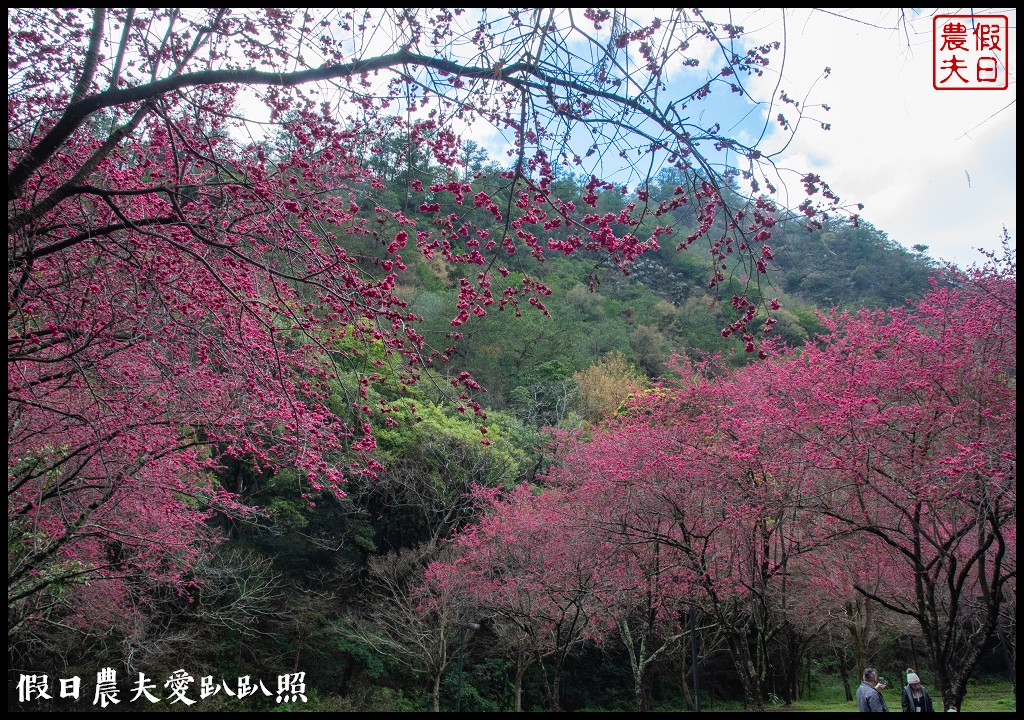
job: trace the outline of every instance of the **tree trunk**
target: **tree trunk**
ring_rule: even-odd
[[[764,687],[763,678],[759,668],[755,667],[755,663],[751,655],[748,638],[745,631],[731,632],[728,643],[733,660],[743,690],[745,704],[749,711],[760,712],[764,711]]]
[[[871,601],[867,598],[859,595],[854,599],[846,602],[847,624],[853,643],[855,679],[860,677],[860,673],[868,666],[867,658],[869,650],[871,620],[872,622]]]
[[[846,701],[852,701],[854,697],[849,677],[850,671],[848,660],[847,650],[845,646],[838,647],[832,646],[836,655],[839,672],[843,684]]]
[[[694,698],[689,685],[691,678],[686,670],[686,665],[684,664],[681,674],[680,689],[687,710],[692,712],[696,710]]]
[[[527,666],[526,658],[523,653],[518,653],[516,661],[514,691],[514,712],[522,712],[522,694],[523,680]]]
[[[560,700],[561,663],[556,666],[554,677],[552,683],[552,697],[550,698],[551,706],[551,710],[554,712],[561,712]]]
[[[542,657],[538,657],[537,661],[541,675],[542,684],[541,689],[548,703],[550,711],[555,712],[560,712],[560,684],[561,664],[556,659],[551,678],[549,678],[547,669]]]
[[[635,707],[637,712],[645,712],[649,709],[645,689],[646,676],[645,671],[645,665],[639,664],[634,671],[634,695]]]

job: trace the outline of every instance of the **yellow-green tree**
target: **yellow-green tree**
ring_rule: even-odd
[[[574,378],[578,386],[577,407],[579,414],[589,422],[597,422],[609,413],[614,412],[625,399],[632,393],[647,386],[648,380],[644,374],[628,362],[622,353],[616,351],[606,355],[597,363],[575,374]]]

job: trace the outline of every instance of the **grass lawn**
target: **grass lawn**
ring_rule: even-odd
[[[1013,685],[1008,681],[969,685],[961,710],[963,712],[1015,712],[1016,708]],[[830,683],[815,689],[810,698],[799,701],[788,707],[781,705],[767,707],[767,711],[812,712],[857,712],[856,702],[843,700],[843,692],[841,684],[837,681],[834,686]],[[902,688],[891,688],[884,693],[890,712],[900,712],[901,708],[900,692]],[[936,691],[929,687],[937,710],[941,704],[941,698]]]

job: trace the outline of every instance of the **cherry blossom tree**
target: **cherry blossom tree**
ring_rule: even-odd
[[[763,705],[773,645],[787,647],[788,687],[804,649],[829,621],[829,610],[849,601],[849,621],[856,627],[858,612],[876,606],[915,622],[928,645],[929,659],[946,704],[960,707],[968,678],[999,625],[1001,610],[1015,589],[1015,263],[1011,251],[981,268],[950,272],[951,287],[940,286],[909,308],[835,315],[824,320],[828,332],[798,351],[765,349],[765,361],[685,388],[663,388],[638,395],[608,426],[567,442],[568,452],[553,474],[556,486],[582,489],[571,504],[599,534],[632,550],[655,542],[678,553],[677,569],[662,580],[685,578],[677,589],[712,616],[722,632],[750,707]],[[869,627],[851,628],[860,640]]]
[[[369,388],[394,374],[411,384],[426,367],[449,359],[464,327],[497,310],[542,307],[549,290],[527,272],[521,283],[502,282],[529,257],[588,250],[621,267],[660,242],[707,242],[713,263],[708,284],[718,287],[736,260],[755,280],[766,268],[776,200],[757,194],[783,187],[771,150],[743,143],[699,112],[708,95],[725,91],[754,104],[747,80],[782,52],[779,44],[747,44],[742,29],[698,11],[676,10],[638,22],[617,11],[532,9],[515,11],[383,10],[74,9],[22,8],[9,12],[8,248],[9,614],[15,634],[28,624],[59,620],[78,587],[109,588],[113,608],[129,577],[149,576],[186,591],[192,563],[210,541],[209,515],[251,511],[216,481],[222,459],[241,459],[267,474],[288,466],[300,470],[299,492],[312,503],[318,493],[341,495],[345,478],[377,471],[369,416],[388,409],[370,402]],[[412,253],[460,266],[457,308],[447,340],[430,348],[395,284]],[[510,140],[510,162],[494,187],[468,181],[460,132],[485,122]],[[387,182],[369,160],[388,137],[404,138],[405,173],[386,173],[405,182],[399,207],[380,204]],[[674,166],[685,179],[667,199],[653,203],[646,179],[663,166]],[[590,178],[578,200],[564,201],[550,190],[556,172],[567,169]],[[688,235],[658,220],[686,202],[696,208],[698,227]],[[731,329],[754,351],[753,321],[761,298],[754,293]],[[601,191],[636,195],[618,214],[594,212]],[[668,92],[678,70],[701,64],[700,56],[713,58],[691,87]],[[427,156],[445,172],[430,178],[412,172],[414,156]],[[341,411],[328,402],[343,376],[356,379]],[[839,202],[819,177],[801,179],[829,207]],[[451,384],[470,408],[473,379],[457,374]],[[612,160],[631,171],[615,182],[604,176]],[[793,103],[783,129],[814,106]],[[811,224],[821,221],[811,198],[800,206]],[[744,200],[731,187],[745,181],[756,199]]]
[[[654,475],[673,470],[665,460],[666,438],[632,429],[628,432],[599,431],[591,440],[564,453],[547,480],[566,492],[561,499],[564,516],[579,518],[591,540],[594,575],[594,623],[608,635],[617,638],[626,651],[633,677],[635,710],[648,711],[648,679],[651,669],[688,637],[687,610],[694,605],[693,576],[677,546],[664,540],[672,535],[672,521],[657,504],[659,498],[650,494]]]
[[[719,380],[689,376],[680,388],[660,387],[636,396],[617,416],[592,432],[562,436],[562,449],[541,497],[547,505],[555,502],[574,529],[573,543],[588,548],[594,575],[591,610],[593,625],[619,637],[626,647],[633,672],[637,708],[645,708],[645,680],[652,665],[670,652],[687,632],[682,619],[692,606],[714,622],[732,657],[750,708],[763,707],[771,663],[770,646],[783,633],[799,638],[802,649],[824,622],[808,629],[802,618],[813,617],[807,556],[824,537],[801,509],[808,487],[797,444],[777,428],[785,419],[771,383],[775,367],[766,361]],[[549,571],[537,561],[505,571],[519,578]],[[525,540],[498,538],[505,552],[522,552]],[[498,505],[492,523],[511,522],[510,505]],[[473,563],[474,549],[467,547],[467,563]]]
[[[819,627],[813,619],[807,558],[821,543],[821,533],[800,509],[809,491],[799,447],[778,430],[786,418],[776,396],[774,362],[762,362],[726,376],[703,381],[700,385],[646,394],[621,418],[620,441],[619,480],[623,492],[641,492],[651,503],[644,513],[637,513],[627,526],[634,542],[639,538],[654,539],[674,549],[680,558],[673,576],[687,578],[682,586],[691,602],[715,623],[741,682],[748,708],[762,708],[772,664],[771,647],[785,635],[813,637]],[[656,531],[650,518],[661,517],[667,531]]]
[[[430,568],[427,578],[444,577],[458,583],[469,602],[496,620],[500,640],[516,660],[515,708],[521,709],[522,678],[525,670],[533,664],[540,668],[543,693],[553,712],[561,708],[561,679],[570,652],[586,640],[599,638],[591,620],[596,608],[594,593],[599,574],[593,540],[555,490],[535,496],[528,485],[521,484],[501,498],[496,490],[478,492],[488,506],[484,519],[455,536],[458,558],[448,567]]]
[[[1015,579],[1015,457],[1016,287],[1014,254],[1005,247],[1003,257],[992,256],[984,266],[952,272],[953,287],[938,288],[908,309],[834,316],[826,321],[830,333],[787,366],[780,383],[791,388],[794,416],[803,420],[793,427],[820,480],[820,511],[845,532],[856,532],[872,541],[860,557],[863,576],[879,577],[880,582],[855,581],[855,589],[872,601],[916,621],[924,637],[932,669],[946,705],[960,707],[967,681],[998,625],[1000,612]]]

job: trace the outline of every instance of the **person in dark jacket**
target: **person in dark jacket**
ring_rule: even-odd
[[[859,712],[889,712],[881,692],[886,686],[885,681],[880,681],[876,669],[868,667],[863,672],[863,679],[857,691],[857,703]]]
[[[902,708],[903,712],[934,712],[933,704],[927,689],[921,682],[919,677],[912,668],[907,668],[907,685],[903,688],[902,699]]]

